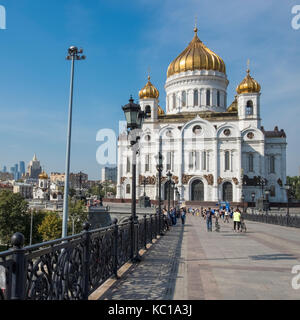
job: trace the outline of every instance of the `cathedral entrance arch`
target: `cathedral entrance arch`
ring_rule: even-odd
[[[191,200],[194,201],[204,201],[204,183],[200,180],[196,180],[192,182],[191,187]]]
[[[225,201],[232,202],[233,200],[233,190],[232,183],[228,182],[225,182],[223,185],[223,201]]]

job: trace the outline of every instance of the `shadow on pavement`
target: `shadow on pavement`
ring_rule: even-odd
[[[113,285],[101,298],[107,300],[172,300],[174,295],[175,287],[180,260],[184,228],[180,225],[178,225],[173,227],[150,248],[143,257],[141,262],[133,266],[131,271]]]
[[[248,256],[253,260],[296,260],[299,258],[291,254],[283,254],[279,253],[277,254],[264,255]]]

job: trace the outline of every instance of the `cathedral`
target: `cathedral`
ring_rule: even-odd
[[[139,93],[139,104],[147,116],[142,126],[136,163],[137,177],[137,199],[145,193],[152,200],[158,200],[158,176],[156,166],[156,160],[159,153],[163,156],[161,199],[167,200],[169,187],[178,190],[181,201],[192,202],[221,202],[240,203],[243,199],[248,202],[264,197],[267,189],[268,201],[278,203],[286,202],[286,192],[284,188],[286,181],[286,133],[277,127],[267,132],[262,125],[260,100],[261,86],[252,76],[248,67],[244,78],[237,87],[234,101],[228,107],[227,102],[227,88],[229,83],[226,72],[226,66],[223,60],[199,39],[196,27],[193,38],[188,46],[168,67],[165,86],[166,96],[166,112],[159,104],[159,92],[151,82],[150,76],[146,85]],[[118,170],[117,199],[131,199],[132,153],[126,131],[118,137]],[[169,171],[172,175],[172,184],[166,179]],[[173,190],[170,197],[174,198]]]

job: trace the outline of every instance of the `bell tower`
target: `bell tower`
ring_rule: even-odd
[[[150,76],[148,76],[148,81],[144,88],[140,90],[139,94],[141,110],[145,112],[148,118],[152,121],[156,121],[157,119],[158,112],[159,92],[156,88],[150,81]]]

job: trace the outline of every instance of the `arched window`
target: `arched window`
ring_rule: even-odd
[[[275,157],[273,154],[271,157],[270,155],[269,162],[270,160],[269,167],[269,173],[275,173]]]
[[[246,108],[246,115],[248,116],[253,115],[253,103],[250,99],[247,103]]]
[[[276,195],[276,190],[274,185],[273,184],[270,188],[270,195],[271,197],[275,197]]]
[[[202,170],[206,170],[207,166],[207,155],[206,151],[203,151],[202,154]]]
[[[248,157],[249,161],[249,165],[248,169],[250,169],[247,171],[252,172],[254,171],[253,168],[254,170],[253,165],[253,158],[254,158],[252,153],[250,153]]]
[[[176,107],[176,96],[174,92],[172,98],[173,99],[172,104],[172,108],[175,109]]]
[[[130,184],[127,184],[126,187],[126,194],[130,194]]]
[[[199,101],[198,96],[198,91],[196,88],[194,91],[194,106],[198,106],[199,102],[198,99]]]
[[[145,157],[145,172],[148,172],[150,169],[150,156],[148,153]]]
[[[210,106],[211,102],[210,99],[211,101],[210,96],[210,92],[209,88],[206,92],[206,105],[209,106]]]
[[[131,163],[130,164],[130,159],[131,158],[127,157],[126,172],[129,173],[130,173]]]
[[[217,91],[217,105],[219,108],[220,104],[220,91]]]
[[[146,115],[147,117],[151,117],[151,109],[150,105],[146,105],[145,110]]]
[[[225,153],[225,160],[224,158],[225,162],[225,171],[230,170],[230,153],[231,152],[227,151]]]
[[[182,107],[185,107],[186,105],[186,93],[184,90],[182,93]]]

